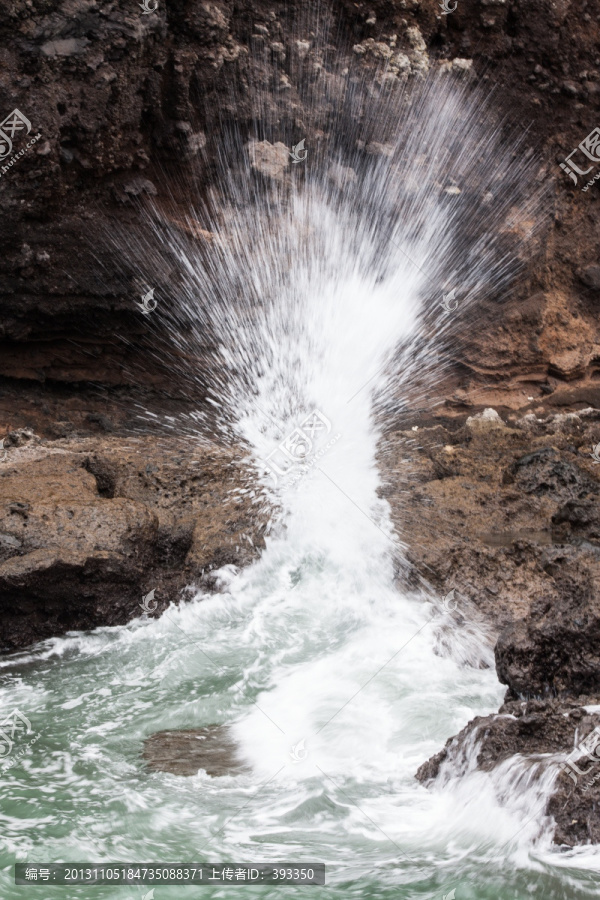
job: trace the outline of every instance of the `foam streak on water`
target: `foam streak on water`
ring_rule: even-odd
[[[193,213],[217,237],[205,248],[163,222],[129,238],[142,277],[157,285],[168,269],[169,304],[163,300],[153,320],[157,335],[168,329],[186,360],[172,365],[184,384],[204,386],[214,409],[172,421],[178,430],[215,429],[223,440],[244,441],[256,472],[249,490],[265,490],[278,510],[261,559],[245,571],[222,570],[219,592],[170,609],[160,619],[56,639],[4,663],[2,705],[24,708],[42,739],[2,781],[3,864],[28,851],[29,858],[327,862],[331,894],[371,898],[440,897],[455,888],[457,898],[547,896],[586,896],[586,875],[555,868],[549,851],[550,831],[542,811],[551,775],[537,776],[523,760],[511,760],[491,775],[475,769],[476,741],[462,770],[450,767],[441,783],[430,791],[414,781],[415,770],[473,717],[497,710],[504,690],[497,682],[490,645],[483,631],[461,627],[429,593],[407,594],[394,579],[403,544],[393,531],[375,460],[381,429],[418,380],[432,386],[445,364],[442,338],[450,338],[456,321],[439,307],[442,291],[456,286],[464,308],[503,290],[517,262],[516,244],[531,226],[525,167],[482,113],[478,98],[444,80],[414,88],[414,99],[370,91],[361,117],[334,120],[320,144],[310,142],[306,167],[291,184],[264,186],[252,171],[241,137],[231,134],[221,148],[220,199]],[[229,722],[252,773],[213,779],[202,772],[188,779],[146,772],[139,758],[142,738],[160,729],[195,727]],[[334,436],[339,436],[295,484],[273,479],[263,459],[316,409],[329,428],[315,432],[305,463]],[[373,137],[378,126],[395,149],[391,157],[368,155],[356,139]],[[341,189],[332,176],[331,165],[353,168],[356,180]],[[131,888],[95,888],[94,897],[131,898]],[[156,899],[181,897],[181,888],[159,888]],[[3,872],[3,897],[21,896]],[[242,888],[222,887],[214,894],[231,897]],[[356,102],[361,87],[343,75]],[[276,890],[264,887],[245,889],[275,898]],[[447,193],[449,170],[461,193]],[[75,888],[69,896],[87,898],[86,888]]]

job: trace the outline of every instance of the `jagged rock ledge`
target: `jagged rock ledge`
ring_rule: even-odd
[[[518,754],[540,765],[539,772],[552,765],[558,774],[544,812],[555,821],[554,842],[559,845],[570,847],[580,844],[600,842],[600,758],[592,748],[600,749],[600,697],[588,697],[573,701],[546,700],[510,701],[502,706],[498,715],[475,718],[456,736],[449,739],[444,748],[417,770],[416,778],[427,786],[445,775],[444,764],[458,773],[475,747],[477,768],[489,772],[508,759]],[[592,754],[575,760],[576,769],[559,769],[559,764],[577,745],[587,740]]]
[[[185,597],[184,589],[194,584],[207,589],[214,587],[211,571],[226,565],[245,566],[261,551],[268,514],[261,497],[244,493],[247,473],[242,450],[234,451],[189,439],[111,436],[42,441],[29,430],[9,435],[0,466],[0,651],[10,651],[69,630],[122,624],[141,614],[143,597],[154,590],[150,614],[159,615],[169,603]]]
[[[496,628],[495,660],[499,680],[509,688],[499,714],[475,718],[417,771],[416,778],[427,785],[442,784],[450,772],[460,775],[474,759],[479,770],[491,771],[517,753],[540,774],[551,765],[557,773],[545,811],[555,819],[554,843],[564,846],[600,842],[600,529],[597,510],[600,488],[593,451],[600,439],[597,410],[585,409],[557,415],[538,410],[537,415],[513,416],[481,415],[450,431],[441,424],[393,436],[391,444],[403,439],[412,456],[413,503],[418,502],[420,525],[410,511],[406,524],[412,538],[411,556],[426,558],[433,581],[445,592],[454,588]],[[558,768],[576,747],[575,767]],[[422,544],[428,527],[436,540]]]

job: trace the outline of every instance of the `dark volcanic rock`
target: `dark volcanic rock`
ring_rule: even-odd
[[[464,433],[466,429],[443,422],[403,433],[400,448],[394,441],[394,459],[404,461],[404,470],[394,469],[394,487],[387,491],[398,530],[408,542],[410,560],[424,561],[441,597],[453,587],[491,621],[502,625],[495,648],[497,675],[510,689],[499,715],[476,718],[419,769],[417,779],[443,787],[447,778],[465,775],[474,765],[488,772],[520,753],[528,767],[541,774],[549,764],[557,768],[546,811],[556,822],[554,842],[569,846],[600,839],[600,777],[594,782],[600,764],[586,758],[579,764],[586,774],[575,782],[557,765],[600,724],[600,715],[587,713],[583,705],[597,705],[600,694],[600,557],[597,545],[597,470],[589,453],[599,439],[596,410],[575,414],[512,418],[513,429],[495,429],[493,441]],[[437,456],[451,460],[452,472],[441,471],[435,464]]]
[[[236,745],[231,736],[230,729],[223,725],[211,725],[196,729],[157,732],[144,741],[143,757],[149,769],[184,776],[195,775],[200,769],[204,769],[208,775],[215,777],[241,774],[249,770],[238,757]]]
[[[527,617],[510,625],[500,634],[495,648],[496,666],[499,680],[509,686],[512,696],[577,696],[581,694],[594,694],[600,691],[600,599],[595,585],[580,586],[562,594],[558,600],[539,599],[534,602]]]
[[[565,540],[574,541],[589,541],[595,543],[600,543],[600,512],[596,498],[592,499],[579,499],[569,501],[556,512],[552,518],[555,533]]]
[[[86,552],[40,549],[22,556],[15,556],[0,565],[0,606],[1,610],[0,651],[12,650],[73,629],[89,629],[100,625],[121,624],[142,613],[139,604],[141,597],[140,585],[147,575],[143,567],[133,564],[123,555],[104,551]]]
[[[555,784],[553,793],[545,812],[553,817],[556,823],[554,838],[555,843],[572,847],[580,844],[591,843],[596,844],[600,843],[600,767],[586,759],[577,766],[582,766],[587,771],[585,776],[579,776],[576,784],[564,771],[560,773]]]
[[[150,194],[160,201],[172,193],[186,207],[189,197],[180,180],[190,175],[200,193],[214,184],[215,147],[211,139],[223,121],[239,124],[251,139],[249,122],[256,121],[258,130],[287,122],[302,135],[308,131],[306,96],[316,87],[325,120],[343,99],[328,59],[346,57],[368,68],[374,56],[402,51],[417,70],[427,69],[428,57],[502,87],[496,98],[518,122],[529,124],[542,179],[554,189],[553,231],[545,259],[499,318],[483,305],[478,311],[479,328],[465,329],[459,348],[463,386],[530,373],[532,386],[521,392],[521,403],[543,383],[552,391],[573,376],[582,382],[589,398],[593,392],[598,325],[594,307],[597,278],[599,205],[575,188],[556,163],[578,145],[600,104],[597,39],[584,17],[537,0],[528,8],[495,3],[493,14],[440,16],[438,0],[376,2],[370,6],[345,0],[320,7],[313,17],[309,5],[220,1],[161,2],[149,16],[132,0],[13,0],[0,6],[0,37],[3,47],[0,119],[18,107],[41,138],[2,177],[0,288],[4,300],[0,322],[0,375],[46,385],[49,392],[60,382],[74,385],[91,380],[106,385],[131,383],[131,359],[141,352],[145,337],[132,307],[129,288],[114,280],[115,260],[100,250],[99,234],[117,218],[122,224],[136,222],[136,198]],[[250,106],[253,87],[271,90],[258,111]],[[83,234],[104,259],[102,269],[82,245]],[[114,336],[117,332],[128,337],[130,360]],[[167,372],[158,378],[165,391],[172,388]],[[587,119],[579,112],[583,104],[591,113]],[[300,83],[310,73],[309,91]],[[375,138],[367,146],[386,146]]]
[[[587,714],[577,703],[565,706],[556,701],[513,701],[504,704],[499,714],[486,717],[476,717],[457,735],[448,740],[443,750],[422,765],[416,773],[417,779],[424,783],[438,777],[443,764],[449,760],[456,761],[465,747],[475,740],[477,749],[477,767],[485,771],[490,771],[500,763],[518,753],[525,755],[563,753],[567,754],[573,749],[576,730],[582,739],[600,722],[600,717]]]
[[[599,486],[587,473],[574,463],[561,459],[557,450],[552,448],[544,448],[527,454],[516,461],[504,472],[503,484],[516,484],[520,490],[527,494],[547,495],[555,499],[565,497],[585,497],[591,493],[597,495]]]
[[[600,714],[589,713],[577,703],[554,701],[509,702],[505,704],[498,715],[474,718],[458,735],[447,742],[445,748],[421,766],[415,776],[423,783],[430,783],[443,775],[459,775],[466,769],[467,761],[475,747],[477,767],[489,772],[504,761],[518,754],[524,757],[524,762],[533,761],[541,765],[541,771],[550,765],[556,768],[557,776],[552,794],[547,805],[546,814],[553,816],[556,823],[554,838],[555,843],[568,846],[600,840],[600,758],[577,760],[577,766],[586,774],[577,776],[576,783],[565,771],[558,769],[558,763],[569,755],[576,745],[600,728]],[[590,696],[587,700],[590,706],[598,702]]]

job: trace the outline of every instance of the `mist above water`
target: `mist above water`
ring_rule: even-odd
[[[441,69],[406,83],[347,66],[343,57],[318,92],[322,71],[315,75],[307,61],[297,78],[304,133],[286,116],[267,112],[282,99],[263,91],[254,97],[256,122],[249,133],[217,121],[205,151],[211,188],[202,194],[182,183],[173,186],[173,196],[141,210],[140,227],[118,236],[117,247],[139,284],[152,286],[161,302],[146,322],[154,331],[157,358],[171,366],[179,391],[203,398],[196,412],[179,418],[169,427],[195,434],[200,428],[220,431],[222,439],[238,443],[241,434],[262,456],[315,408],[329,407],[331,424],[349,414],[358,423],[373,409],[389,419],[402,405],[429,397],[453,360],[454,343],[467,329],[480,327],[476,307],[501,306],[533,251],[542,222],[539,166],[526,147],[524,135],[502,121],[492,101],[466,77]],[[303,138],[307,157],[296,165],[289,150]]]

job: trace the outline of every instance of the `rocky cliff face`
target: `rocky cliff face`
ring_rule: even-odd
[[[433,424],[426,420],[389,434],[381,452],[381,465],[388,478],[384,492],[392,506],[397,531],[408,544],[409,569],[404,576],[409,584],[423,574],[441,597],[453,590],[450,628],[458,630],[490,624],[498,677],[507,687],[506,701],[498,715],[475,719],[419,770],[416,777],[430,785],[467,770],[473,745],[478,766],[489,772],[517,753],[541,775],[547,765],[555,767],[584,742],[589,755],[580,750],[573,758],[577,767],[560,771],[546,812],[555,818],[555,842],[570,845],[600,839],[600,819],[598,815],[600,724],[600,656],[598,652],[600,536],[595,515],[600,483],[591,449],[600,441],[600,411],[592,408],[567,413],[507,414],[505,420],[491,409],[462,421],[451,417]],[[443,634],[438,644],[444,653]]]
[[[307,113],[296,90],[299,66],[311,68],[317,88],[334,104],[337,84],[328,72],[328,57],[348,56],[368,69],[384,61],[393,77],[415,77],[443,61],[497,91],[496,106],[529,131],[528,144],[539,158],[539,176],[548,186],[548,221],[538,254],[512,298],[500,307],[484,302],[457,340],[453,368],[432,409],[417,409],[391,422],[381,459],[395,521],[408,546],[408,583],[422,573],[440,594],[457,588],[464,616],[478,616],[495,630],[497,669],[509,692],[501,716],[472,723],[450,748],[478,733],[481,766],[494,767],[510,754],[566,753],[597,725],[587,708],[600,702],[597,471],[590,453],[599,440],[600,181],[583,191],[558,165],[600,124],[600,39],[597,4],[583,0],[457,0],[456,11],[444,16],[437,0],[340,1],[322,13],[320,28],[335,24],[326,54],[300,4],[159,0],[157,11],[145,13],[136,0],[17,0],[0,8],[0,120],[17,108],[32,125],[30,136],[16,129],[12,155],[0,162],[0,241],[0,437],[9,433],[0,462],[0,594],[3,649],[12,649],[65,630],[124,622],[138,613],[141,598],[154,588],[159,605],[180,597],[180,590],[222,564],[244,565],[260,546],[267,519],[250,500],[233,503],[245,480],[238,451],[129,433],[132,393],[156,410],[186,406],[167,370],[148,360],[152,336],[132,302],[139,286],[118,275],[102,234],[138,221],[138,204],[149,196],[160,206],[171,196],[185,226],[187,176],[200,193],[209,190],[215,170],[211,136],[220,123],[235,122],[253,139],[254,164],[268,178],[279,178],[290,162],[276,142],[265,147],[253,129],[248,86],[266,85],[276,99],[262,111],[266,119],[281,116],[304,133]],[[549,808],[557,820],[557,842],[599,840],[597,785],[588,787],[562,773]],[[435,778],[449,747],[419,771],[424,780]],[[476,418],[488,406],[501,415]],[[590,180],[600,168],[590,162]]]
[[[186,201],[174,173],[193,172],[198,191],[211,184],[211,133],[225,121],[235,121],[251,136],[249,85],[267,86],[275,98],[262,115],[290,120],[303,132],[307,113],[296,91],[300,68],[314,67],[317,88],[335,104],[336,79],[327,78],[327,57],[319,40],[329,24],[338,43],[326,52],[348,56],[368,67],[385,62],[391,75],[418,74],[435,62],[455,60],[497,93],[497,104],[525,129],[551,191],[548,216],[553,225],[531,279],[528,296],[518,296],[501,313],[486,308],[456,353],[457,381],[453,403],[519,407],[543,399],[554,406],[574,402],[597,404],[598,341],[596,307],[600,296],[598,184],[582,193],[583,176],[576,187],[557,164],[595,128],[600,100],[600,59],[597,8],[586,2],[458,0],[456,11],[444,16],[436,0],[335,4],[321,15],[320,23],[292,5],[169,0],[147,15],[136,0],[16,0],[0,9],[0,116],[6,117],[17,107],[41,136],[0,178],[2,197],[0,288],[2,295],[0,372],[9,395],[0,408],[0,423],[17,428],[38,420],[46,428],[55,427],[62,385],[93,383],[114,387],[137,383],[136,364],[143,365],[148,342],[144,324],[131,302],[134,285],[118,281],[108,250],[99,244],[99,235],[114,224],[137,221],[136,203],[150,195],[160,202],[169,192]],[[33,408],[14,409],[8,379],[18,379]],[[153,371],[152,383],[169,391],[168,375]],[[20,130],[13,141],[16,154],[27,146]]]

